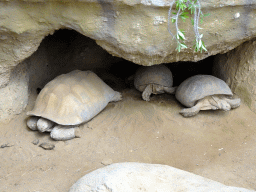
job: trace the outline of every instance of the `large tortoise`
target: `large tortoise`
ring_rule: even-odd
[[[77,134],[78,129],[78,125],[88,121],[102,111],[110,101],[118,101],[122,99],[121,94],[111,88],[105,83],[94,73],[90,71],[73,70],[72,72],[58,76],[47,84],[42,90],[38,96],[33,110],[26,113],[30,116],[27,121],[28,127],[33,130],[38,130],[42,132],[46,131],[51,132],[50,136],[56,140],[66,140],[74,138]]]
[[[196,75],[187,79],[179,85],[176,91],[175,95],[178,101],[184,105],[189,108],[182,109],[179,113],[185,117],[195,116],[200,110],[214,110],[221,109],[227,111],[232,108],[236,108],[240,106],[241,100],[238,98],[234,99],[232,98],[233,94],[227,84],[222,80],[216,77],[209,75]]]
[[[171,71],[166,66],[162,65],[155,65],[153,66],[143,66],[139,68],[138,69],[135,74],[134,79],[134,85],[136,89],[142,92],[142,97],[145,101],[149,101],[150,99],[150,95],[153,94],[160,94],[165,92],[167,93],[174,94],[176,89],[173,85],[173,77]]]

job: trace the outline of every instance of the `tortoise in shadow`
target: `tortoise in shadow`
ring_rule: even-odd
[[[150,100],[150,95],[153,94],[160,94],[165,93],[174,94],[177,87],[173,87],[173,77],[171,71],[166,66],[162,65],[155,65],[153,66],[143,66],[139,68],[138,69],[135,74],[134,79],[134,84],[135,88],[141,92],[142,92],[142,96],[143,100],[148,101]]]

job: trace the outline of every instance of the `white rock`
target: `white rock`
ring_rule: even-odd
[[[140,191],[147,192],[212,192],[248,192],[253,191],[247,189],[228,186],[220,183],[188,172],[165,165],[155,164],[150,164],[127,162],[129,163],[118,163],[107,166],[94,171],[86,175],[80,179],[70,188],[69,192],[136,192]]]

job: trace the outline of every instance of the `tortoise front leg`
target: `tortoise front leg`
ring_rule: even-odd
[[[142,96],[143,100],[148,101],[150,100],[150,96],[152,93],[153,86],[154,85],[151,84],[147,85],[147,86],[144,90],[142,94]]]
[[[50,134],[50,137],[55,140],[62,141],[69,140],[74,138],[78,138],[82,136],[79,135],[81,135],[80,130],[78,126],[68,126],[59,125],[55,126],[52,130]]]
[[[200,105],[196,105],[193,107],[189,108],[185,108],[183,109],[179,112],[182,116],[187,117],[195,116],[200,111],[201,107]]]

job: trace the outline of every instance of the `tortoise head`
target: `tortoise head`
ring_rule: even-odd
[[[211,98],[213,99],[209,102],[216,107],[218,108],[216,109],[221,109],[225,111],[227,111],[231,109],[231,106],[225,99],[221,98],[217,97],[219,96],[212,96]]]

